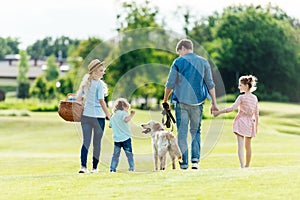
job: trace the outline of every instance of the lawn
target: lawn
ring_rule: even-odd
[[[136,165],[136,173],[127,172],[128,167],[125,155],[121,155],[120,163],[117,173],[109,173],[109,166],[113,147],[111,130],[107,126],[102,142],[100,173],[96,174],[77,174],[80,164],[79,156],[81,141],[81,133],[80,124],[65,122],[55,112],[36,112],[4,110],[0,111],[0,199],[173,199],[299,199],[300,185],[300,124],[300,105],[290,104],[261,102],[260,109],[259,133],[252,143],[253,157],[250,169],[240,169],[236,152],[237,147],[235,136],[231,133],[232,121],[231,117],[220,117],[216,119],[207,119],[203,121],[202,132],[202,159],[200,165],[200,170],[171,170],[169,164],[166,171],[153,171],[150,135],[142,135],[139,124],[152,119],[160,120],[161,116],[158,111],[138,111],[131,124],[133,135],[133,148]],[[89,165],[92,160],[89,156]]]

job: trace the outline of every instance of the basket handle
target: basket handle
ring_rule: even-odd
[[[72,93],[68,93],[66,97],[66,100],[68,100],[68,97],[71,96],[76,96],[76,94]]]

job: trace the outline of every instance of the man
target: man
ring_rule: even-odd
[[[215,90],[215,85],[212,79],[212,75],[209,62],[205,59],[193,53],[193,44],[191,40],[183,39],[178,42],[176,47],[176,51],[180,56],[175,59],[171,67],[166,85],[163,102],[167,103],[170,95],[172,92],[172,100],[175,104],[176,123],[178,132],[178,143],[183,156],[182,162],[179,162],[181,169],[186,169],[189,167],[188,162],[188,148],[187,139],[188,127],[190,124],[190,132],[192,141],[191,146],[191,155],[192,169],[198,169],[198,163],[200,160],[200,150],[201,148],[200,131],[202,116],[203,104],[205,99],[210,95],[212,101],[211,112],[217,109]]]

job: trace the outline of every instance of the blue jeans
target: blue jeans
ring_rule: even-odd
[[[87,163],[88,151],[91,141],[92,136],[92,132],[94,133],[93,136],[93,168],[96,169],[99,162],[100,153],[101,147],[101,142],[105,126],[105,120],[104,118],[100,118],[88,117],[83,115],[81,119],[81,124],[83,136],[83,142],[81,150],[81,165],[85,167],[87,166]]]
[[[132,150],[131,139],[130,137],[129,139],[122,142],[114,142],[114,150],[112,158],[110,167],[110,171],[111,171],[115,172],[119,162],[120,152],[121,152],[121,148],[123,148],[127,157],[128,162],[129,166],[129,171],[134,171],[134,162]]]
[[[191,141],[191,162],[196,162],[197,164],[200,160],[201,142],[200,136],[201,132],[200,132],[202,116],[203,106],[202,104],[197,106],[187,105],[188,104],[177,103],[175,106],[176,123],[178,132],[178,144],[180,149],[182,153],[182,162],[179,163],[182,170],[183,169],[187,169],[188,167],[188,155],[189,157],[187,138],[188,130],[188,126],[190,126]]]

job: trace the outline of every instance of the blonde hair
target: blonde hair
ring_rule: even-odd
[[[255,76],[251,75],[245,75],[247,76],[242,76],[239,78],[239,82],[245,85],[248,85],[250,90],[250,92],[252,92],[256,90],[257,88],[256,86],[257,82],[257,78]]]
[[[83,93],[85,97],[86,93],[87,94],[90,87],[91,81],[94,80],[99,80],[96,73],[94,72],[96,71],[92,71],[92,72],[85,74],[79,87],[79,90],[77,91],[77,95]],[[106,83],[102,80],[100,78],[100,80],[103,84],[104,95],[105,97],[108,96],[108,87]],[[105,67],[102,65],[101,65],[101,66]]]
[[[130,104],[128,102],[125,98],[119,98],[115,101],[113,109],[114,114],[117,110],[124,110],[124,108],[128,108],[128,109],[130,108]]]

